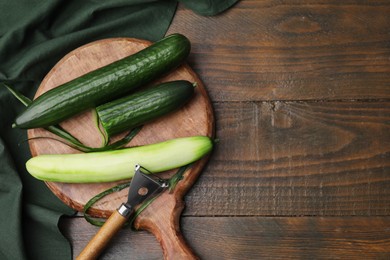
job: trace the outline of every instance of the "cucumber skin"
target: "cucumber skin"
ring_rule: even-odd
[[[194,85],[188,81],[182,80],[167,82],[140,92],[135,93],[126,97],[109,102],[97,107],[96,109],[99,120],[105,131],[108,137],[110,137],[114,135],[141,125],[174,111],[181,107],[190,100],[194,93]]]
[[[180,34],[173,34],[130,56],[124,58],[101,68],[95,70],[46,92],[33,101],[22,114],[17,117],[13,127],[24,128],[32,128],[45,127],[57,124],[62,121],[87,109],[94,107],[118,97],[138,87],[175,68],[181,64],[189,54],[191,48],[189,40],[184,36]]]
[[[40,155],[29,159],[26,163],[27,171],[34,177],[40,180],[47,181],[74,183],[91,183],[115,181],[133,178],[134,172],[134,165],[139,164],[154,173],[169,170],[183,166],[198,160],[207,154],[210,153],[213,147],[213,142],[208,136],[194,136],[190,137],[178,138],[154,144],[110,151],[89,153]]]

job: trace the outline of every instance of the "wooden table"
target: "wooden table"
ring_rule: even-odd
[[[181,220],[181,227],[186,240],[202,259],[279,259],[283,258],[304,259],[390,259],[390,1],[282,1],[253,1],[242,1],[220,16],[202,17],[180,6],[168,33],[179,32],[189,37],[193,45],[189,63],[202,79],[212,99],[216,118],[216,134],[220,141],[203,173],[186,197],[186,207]],[[162,251],[156,239],[148,232],[123,229],[112,242],[102,259],[162,259]],[[72,241],[75,256],[99,229],[85,222],[82,217],[64,218],[61,223],[62,232]]]

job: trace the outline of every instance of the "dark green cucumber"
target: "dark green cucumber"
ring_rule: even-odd
[[[56,124],[89,108],[95,107],[99,105],[119,97],[133,89],[145,84],[180,65],[190,52],[190,42],[186,37],[180,34],[173,34],[132,55],[91,72],[55,88],[45,93],[32,102],[23,113],[18,116],[15,121],[13,127],[26,128],[30,128],[45,127]]]
[[[109,102],[97,107],[96,109],[99,120],[106,133],[108,138],[114,135],[133,128],[144,124],[173,111],[178,109],[190,100],[194,92],[194,85],[188,81],[182,80],[167,82],[159,85],[130,95],[126,97]]]

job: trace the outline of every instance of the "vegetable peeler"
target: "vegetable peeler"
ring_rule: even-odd
[[[168,187],[168,182],[152,175],[147,175],[140,170],[144,168],[137,164],[135,167],[135,173],[130,183],[127,202],[122,204],[118,209],[114,211],[101,228],[87,245],[76,259],[78,260],[95,259],[100,255],[111,239],[121,228],[127,221],[134,211],[136,206],[143,202],[147,199],[157,195]]]

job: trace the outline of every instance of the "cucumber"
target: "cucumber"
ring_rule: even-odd
[[[117,99],[111,102],[106,103],[96,108],[97,114],[100,122],[108,138],[112,137],[114,135],[133,128],[144,124],[180,108],[181,107],[190,100],[194,92],[194,86],[189,81],[181,80],[176,81],[167,82],[151,88],[138,92],[123,98]]]
[[[132,178],[134,173],[134,165],[139,164],[150,171],[154,173],[160,172],[180,167],[191,163],[201,158],[212,150],[213,144],[212,140],[208,137],[204,136],[193,136],[173,139],[155,144],[109,151],[88,153],[39,155],[28,160],[26,164],[27,171],[34,177],[40,180],[47,181],[74,183],[90,183],[115,181]]]
[[[180,34],[173,34],[130,56],[124,58],[101,68],[97,69],[46,92],[33,101],[24,112],[17,117],[13,126],[26,129],[31,128],[45,127],[57,124],[64,120],[89,108],[92,108],[119,97],[124,94],[140,86],[145,84],[180,65],[188,55],[190,51],[190,42],[186,37]]]

